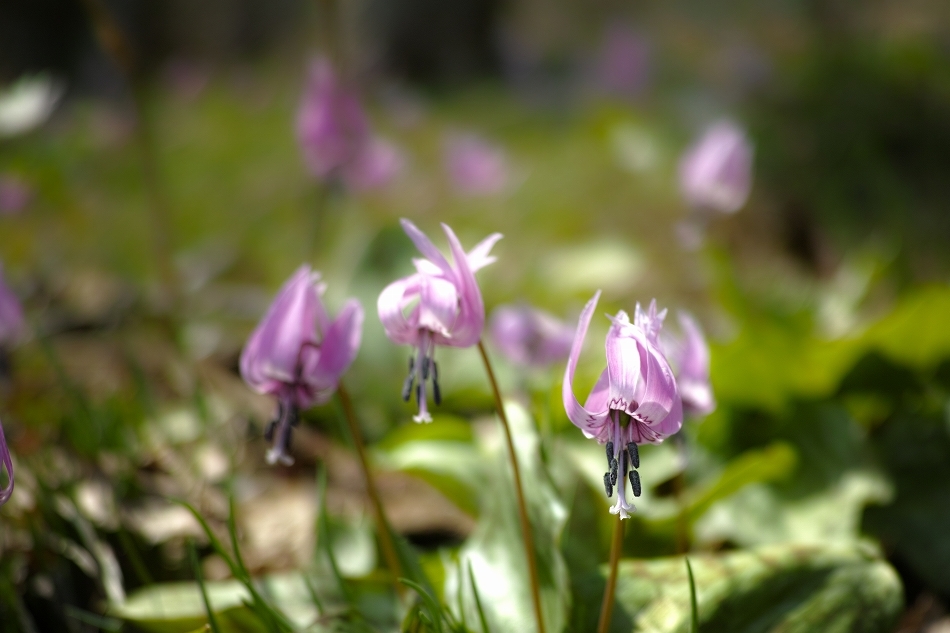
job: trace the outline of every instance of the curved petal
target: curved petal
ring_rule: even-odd
[[[680,397],[675,397],[669,414],[657,425],[652,428],[661,438],[668,437],[676,433],[681,429],[683,421],[683,407]]]
[[[600,296],[599,289],[586,305],[579,318],[577,329],[562,383],[562,400],[568,417],[574,425],[587,433],[602,426],[607,416],[607,409],[592,412],[579,404],[573,391],[573,382],[576,368],[590,322]]]
[[[467,259],[468,265],[473,273],[490,264],[496,262],[496,257],[488,255],[496,242],[502,239],[503,235],[499,233],[493,233],[483,240],[467,253]]]
[[[633,415],[638,406],[637,389],[641,382],[642,366],[640,347],[644,340],[641,329],[630,323],[625,313],[621,311],[616,317],[611,317],[612,325],[607,335],[605,344],[609,379],[609,393],[608,400],[610,408],[623,410]]]
[[[417,282],[417,276],[413,275],[393,282],[386,287],[379,296],[377,304],[378,314],[388,338],[396,344],[405,344],[416,345],[418,340],[418,317],[407,320],[403,313],[404,297]]]
[[[295,378],[301,345],[316,342],[315,323],[318,299],[310,267],[305,265],[300,267],[281,289],[262,320],[252,334],[241,355],[240,366],[242,375],[251,387],[262,393],[271,392],[274,381],[292,382]]]
[[[456,268],[454,276],[450,278],[456,285],[459,297],[459,314],[451,333],[452,337],[449,341],[437,341],[443,344],[462,348],[472,346],[480,340],[484,326],[485,316],[482,297],[473,272],[468,264],[467,256],[455,234],[449,226],[443,223],[442,227],[448,239]]]
[[[606,411],[608,408],[609,384],[609,371],[605,369],[594,386],[585,403],[584,408],[589,411]]]
[[[401,219],[400,222],[404,230],[417,248],[430,262],[438,267],[450,280],[454,279],[454,272],[446,259],[423,232],[420,231],[412,222],[407,219]]]
[[[450,282],[444,279],[425,275],[420,275],[419,311],[418,326],[424,328],[448,338],[452,338],[451,330],[455,325],[459,311],[459,297],[455,286]]]
[[[685,312],[679,312],[678,318],[684,337],[679,363],[680,376],[687,377],[692,380],[709,382],[709,350],[702,332],[698,325],[691,315]]]
[[[412,261],[418,273],[420,274],[432,276],[439,276],[443,275],[443,271],[437,266],[428,260],[423,258],[413,258]]]
[[[339,379],[355,358],[360,347],[364,312],[359,300],[349,299],[328,330],[318,350],[314,347],[309,348],[318,353],[306,353],[302,358],[302,382],[311,388],[312,396],[309,402],[297,402],[298,406],[302,408],[323,402],[335,391]]]
[[[671,369],[662,353],[648,341],[644,339],[639,346],[639,355],[643,374],[641,382],[637,389],[636,396],[639,405],[634,413],[642,422],[648,426],[653,427],[664,420],[669,414],[675,403],[680,401],[676,382]]]

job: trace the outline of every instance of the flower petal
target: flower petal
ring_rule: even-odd
[[[309,389],[309,398],[305,401],[296,403],[302,408],[325,402],[336,388],[340,378],[353,361],[360,347],[364,312],[359,300],[349,299],[327,331],[319,348],[308,346],[302,355],[302,381]]]
[[[576,368],[590,322],[600,296],[599,290],[586,305],[579,318],[577,329],[562,383],[562,400],[568,417],[574,425],[586,432],[591,432],[601,427],[607,416],[607,409],[592,412],[579,404],[573,391],[573,382]]]
[[[636,399],[639,404],[634,414],[647,426],[654,427],[665,419],[673,408],[674,404],[680,400],[677,390],[677,385],[670,367],[662,353],[648,341],[643,339],[639,346],[640,362],[643,374],[642,379],[636,390]]]
[[[681,429],[683,420],[683,408],[681,398],[677,396],[673,399],[672,408],[667,416],[657,425],[651,428],[662,438],[668,437],[676,433]]]
[[[281,289],[262,320],[252,334],[241,355],[240,366],[242,375],[251,387],[262,393],[271,393],[278,382],[290,383],[295,379],[301,345],[316,342],[315,323],[318,299],[310,267],[305,265],[300,267]]]
[[[589,411],[604,411],[608,409],[609,391],[609,371],[605,369],[594,386],[585,403],[584,408]]]
[[[451,330],[454,326],[459,312],[459,299],[456,287],[450,282],[442,278],[420,275],[419,311],[418,326],[448,338],[452,338]]]
[[[390,283],[380,294],[377,302],[378,314],[388,338],[396,344],[405,344],[416,345],[419,337],[418,312],[414,313],[414,318],[407,319],[402,312],[405,304],[405,297],[414,288],[418,291],[418,276],[414,275]]]
[[[609,390],[608,403],[610,408],[623,410],[633,416],[638,406],[637,389],[641,380],[642,366],[640,347],[646,342],[641,329],[630,323],[625,313],[621,312],[615,317],[610,317],[613,323],[606,337],[607,370],[609,375]]]
[[[483,240],[467,253],[467,262],[469,267],[473,273],[490,264],[495,262],[498,258],[488,255],[496,242],[502,239],[503,235],[499,233],[493,233]]]
[[[404,230],[420,252],[431,262],[438,267],[447,278],[454,279],[454,271],[446,259],[423,232],[420,231],[412,222],[407,219],[401,219],[400,222]]]
[[[442,227],[448,239],[455,265],[455,273],[452,279],[455,283],[459,298],[459,312],[450,340],[441,340],[437,338],[436,343],[462,348],[472,346],[480,340],[484,326],[485,314],[482,298],[474,273],[468,264],[467,256],[455,234],[449,226],[443,223]]]

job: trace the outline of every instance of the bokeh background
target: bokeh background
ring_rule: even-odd
[[[356,401],[393,527],[410,542],[440,601],[476,620],[461,561],[473,562],[493,630],[531,630],[521,547],[506,485],[491,397],[475,350],[439,350],[444,401],[432,425],[416,426],[399,396],[408,350],[389,344],[375,315],[376,296],[387,283],[410,272],[415,251],[397,222],[405,216],[444,246],[438,223],[449,222],[467,247],[499,230],[498,261],[478,274],[487,307],[527,301],[571,323],[597,288],[605,293],[578,371],[578,393],[586,393],[603,366],[601,314],[649,302],[694,314],[710,339],[716,412],[686,423],[684,443],[643,448],[644,496],[627,528],[614,630],[687,631],[689,611],[683,551],[695,562],[702,631],[950,631],[950,117],[950,5],[936,1],[775,0],[757,3],[488,0],[213,0],[4,0],[0,5],[0,123],[0,254],[5,278],[25,308],[26,325],[3,351],[0,415],[16,468],[16,491],[0,512],[0,631],[195,630],[205,622],[186,543],[196,543],[200,568],[236,630],[266,630],[240,602],[244,595],[190,513],[171,499],[186,499],[224,536],[232,498],[244,561],[275,601],[311,630],[396,630],[398,614],[378,559],[362,480],[336,403],[308,411],[294,439],[295,466],[267,468],[262,433],[275,405],[244,386],[237,369],[241,346],[282,282],[304,261],[323,272],[331,312],[356,295],[368,311],[360,354],[345,380]],[[551,627],[586,632],[596,623],[611,525],[602,487],[602,450],[569,424],[559,401],[563,363],[526,371],[489,346],[521,432]],[[375,132],[398,149],[399,172],[382,186],[352,191],[309,174],[294,128],[309,69],[317,56],[325,56],[362,98]],[[755,151],[749,201],[735,214],[697,213],[679,191],[677,162],[706,126],[725,118],[743,127]],[[448,158],[456,139],[474,139],[487,154],[488,174],[474,187],[454,176]],[[8,105],[25,77],[41,105]],[[316,584],[328,612],[312,603],[300,575]],[[340,564],[341,583],[327,571],[328,551]]]

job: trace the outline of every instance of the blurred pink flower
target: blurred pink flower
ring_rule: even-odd
[[[650,68],[650,45],[646,39],[628,27],[619,25],[610,25],[606,31],[596,63],[595,75],[601,88],[607,92],[624,96],[635,96],[642,91],[648,80]]]
[[[349,188],[359,190],[383,186],[397,174],[402,164],[401,155],[395,146],[373,136],[368,119],[356,94],[343,84],[326,58],[319,58],[311,66],[308,82],[298,110],[296,125],[297,136],[308,168],[315,177],[327,181],[339,179]]]
[[[18,298],[5,282],[2,273],[2,266],[0,266],[0,346],[8,346],[16,342],[22,333],[24,325],[24,320],[22,308]]]
[[[710,358],[709,349],[702,331],[695,319],[689,313],[679,312],[678,316],[682,337],[664,336],[662,342],[676,377],[685,413],[704,417],[715,410],[716,405],[710,382]]]
[[[753,149],[743,130],[731,122],[721,121],[709,127],[700,138],[686,151],[679,165],[679,177],[681,191],[688,202],[698,208],[730,213],[738,211],[746,202],[751,190]]]
[[[468,195],[489,195],[501,192],[508,185],[510,168],[505,154],[503,150],[472,134],[452,134],[446,139],[444,156],[445,166],[453,185],[460,193]]]
[[[0,489],[0,507],[8,501],[12,494],[14,487],[14,471],[11,456],[5,438],[2,425],[0,421],[0,476],[2,476],[2,470],[5,468],[8,480],[6,486]]]
[[[388,338],[395,343],[410,345],[416,349],[415,358],[410,357],[409,373],[403,388],[403,400],[410,400],[414,383],[420,413],[413,418],[418,422],[428,422],[432,420],[427,408],[426,383],[431,377],[434,402],[439,405],[441,397],[434,354],[436,345],[464,348],[474,345],[480,340],[485,320],[483,300],[473,273],[496,260],[488,252],[502,236],[497,233],[490,235],[466,254],[451,228],[442,224],[451,249],[454,265],[450,263],[423,233],[410,220],[402,219],[401,223],[404,230],[425,258],[412,260],[418,272],[392,283],[383,290],[378,299],[378,313]]]
[[[509,305],[499,306],[493,311],[489,326],[489,330],[493,343],[511,362],[520,365],[544,366],[567,358],[574,338],[574,326],[559,320],[549,313],[524,304],[515,306]]]
[[[278,396],[279,409],[277,419],[268,426],[266,437],[274,442],[267,456],[268,463],[294,463],[288,452],[291,428],[296,424],[298,410],[328,401],[336,389],[340,378],[355,358],[361,342],[363,310],[357,299],[348,300],[335,320],[331,320],[320,299],[327,286],[319,282],[319,275],[305,265],[300,267],[281,289],[262,320],[251,335],[241,355],[240,366],[242,377],[256,392]]]
[[[562,384],[562,399],[569,419],[589,438],[595,438],[607,447],[608,472],[604,476],[605,490],[609,498],[617,485],[617,501],[610,511],[624,519],[636,508],[626,500],[626,480],[628,476],[635,497],[640,495],[638,443],[659,443],[679,430],[682,424],[682,406],[675,378],[657,339],[667,311],[656,313],[656,304],[653,300],[645,313],[637,303],[634,322],[630,323],[627,313],[621,311],[614,317],[608,316],[612,323],[606,338],[607,366],[582,407],[573,393],[573,382],[577,364],[590,321],[600,295],[599,290],[585,308],[581,315]]]
[[[9,173],[2,173],[0,176],[0,214],[5,215],[13,215],[23,211],[33,198],[33,190],[26,182],[17,176]]]

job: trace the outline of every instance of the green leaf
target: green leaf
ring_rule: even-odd
[[[497,435],[483,447],[488,483],[480,492],[483,511],[475,530],[459,551],[459,565],[446,570],[445,597],[448,604],[464,603],[466,621],[479,621],[483,615],[492,630],[515,631],[533,631],[535,626],[529,578],[510,467],[500,425]],[[566,511],[544,469],[539,456],[539,439],[533,422],[523,407],[508,401],[506,409],[516,447],[533,534],[535,553],[540,580],[542,605],[547,631],[561,631],[565,625],[570,601],[569,580],[566,566],[558,545],[566,519]],[[477,600],[469,577],[465,572],[468,568],[477,583]]]
[[[739,551],[722,554],[691,554],[690,560],[696,586],[701,589],[698,596],[699,624],[702,630],[736,633],[770,632],[807,633],[818,631],[834,633],[884,633],[891,630],[903,607],[902,587],[897,573],[868,546],[825,547],[782,544],[750,551]],[[688,572],[681,557],[650,560],[621,560],[615,609],[610,630],[640,633],[687,633],[691,624],[691,602]],[[589,593],[582,599],[596,601],[603,589],[607,571],[605,566],[584,585]],[[596,621],[573,621],[572,630],[593,631]]]

